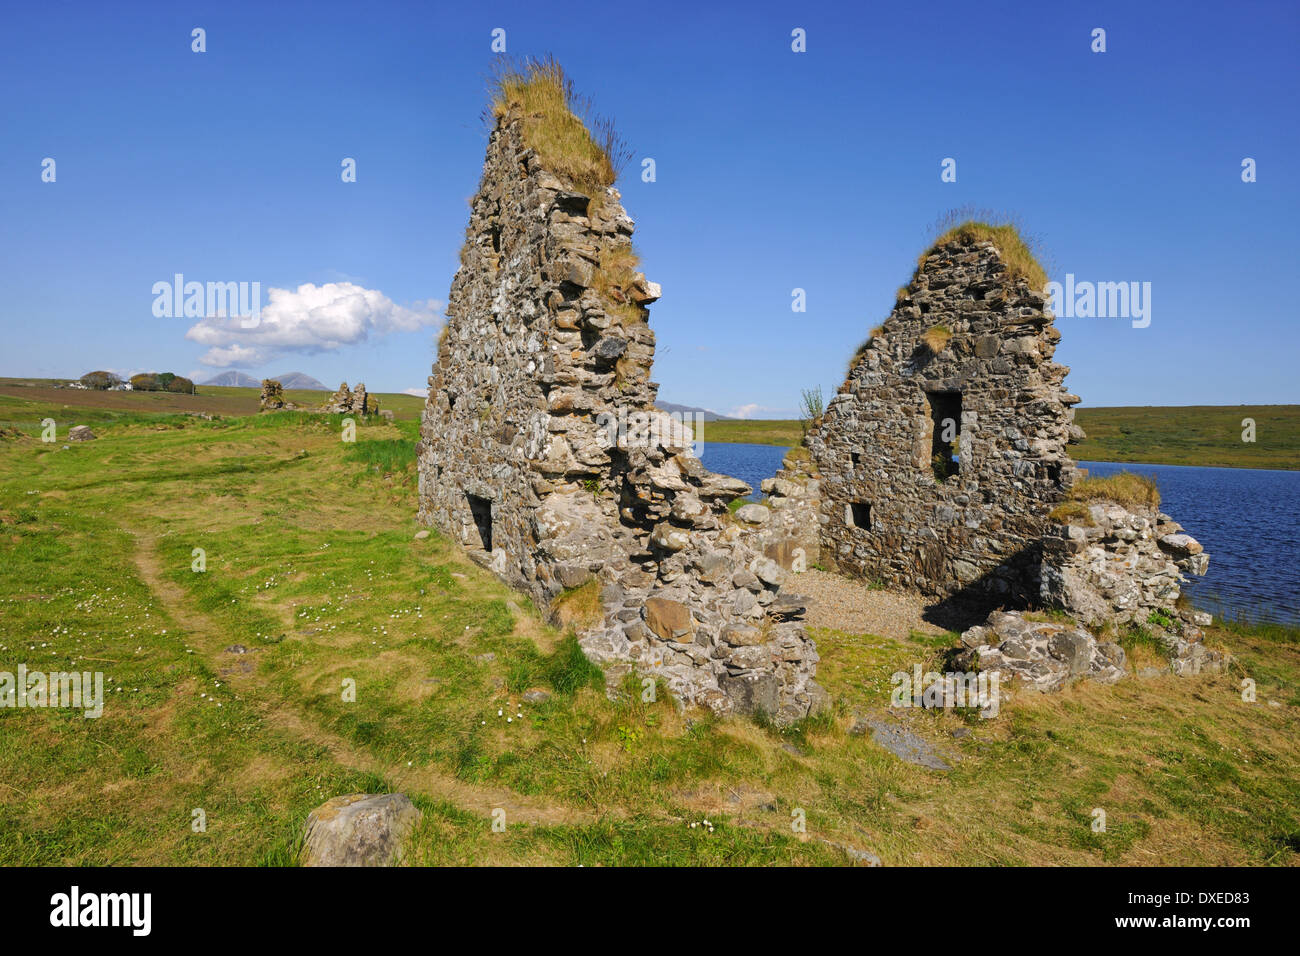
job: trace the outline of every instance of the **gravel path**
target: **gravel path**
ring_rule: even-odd
[[[942,629],[923,620],[922,613],[928,603],[921,595],[910,593],[871,589],[864,583],[842,576],[810,568],[806,573],[790,576],[786,585],[790,591],[810,598],[806,622],[807,626],[830,628],[856,634],[866,633],[896,639],[906,639],[912,630],[928,633],[943,633]]]

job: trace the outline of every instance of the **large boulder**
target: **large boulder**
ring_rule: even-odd
[[[421,818],[421,813],[404,794],[354,794],[333,798],[310,813],[306,824],[301,861],[304,866],[389,866],[400,862],[404,844]]]
[[[71,428],[68,435],[68,440],[80,442],[85,441],[95,440],[97,437],[88,426],[78,425]]]

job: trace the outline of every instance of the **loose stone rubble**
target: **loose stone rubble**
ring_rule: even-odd
[[[1125,652],[1118,644],[1099,641],[1087,631],[1073,624],[1026,620],[1022,614],[994,611],[983,626],[972,627],[961,635],[961,644],[967,649],[955,657],[955,667],[969,671],[1000,672],[1004,682],[1015,678],[1022,689],[1040,692],[1057,691],[1075,680],[1088,679],[1107,684],[1117,682],[1125,677]]]
[[[577,193],[546,169],[524,142],[520,117],[507,113],[491,133],[480,189],[473,200],[468,237],[452,290],[418,443],[420,520],[447,530],[486,566],[546,607],[572,588],[598,587],[603,616],[579,635],[586,654],[615,674],[630,668],[662,679],[677,698],[718,711],[762,711],[785,723],[825,707],[826,694],[814,681],[817,652],[803,631],[800,599],[782,590],[786,571],[764,553],[750,521],[731,518],[727,504],[752,490],[739,480],[707,471],[692,451],[692,433],[653,405],[658,386],[649,379],[655,344],[646,307],[660,297],[660,288],[638,272],[621,273],[608,264],[625,256],[634,228],[612,187],[596,197]]]

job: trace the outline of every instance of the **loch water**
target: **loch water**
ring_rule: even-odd
[[[1155,478],[1162,497],[1162,508],[1204,546],[1211,556],[1209,571],[1203,578],[1191,578],[1184,589],[1196,607],[1227,617],[1300,626],[1300,471],[1263,470],[1081,461],[1077,464],[1096,477],[1127,470]],[[754,487],[753,499],[760,498],[760,481],[775,474],[789,448],[766,445],[703,442],[701,457],[706,468],[742,479]]]

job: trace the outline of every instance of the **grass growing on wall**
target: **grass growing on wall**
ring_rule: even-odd
[[[1010,222],[995,223],[974,219],[968,219],[943,230],[918,261],[918,269],[937,248],[957,240],[972,241],[989,241],[995,245],[1012,278],[1024,278],[1032,289],[1040,291],[1045,289],[1048,279],[1047,274],[1031,247],[1015,224]]]
[[[522,117],[524,140],[535,151],[546,168],[598,203],[606,187],[611,186],[629,155],[611,120],[596,117],[589,128],[587,120],[591,115],[590,101],[577,95],[572,82],[555,59],[547,57],[502,65],[491,79],[491,113],[497,121],[512,114]]]
[[[1093,501],[1112,501],[1131,509],[1157,509],[1160,503],[1160,494],[1154,478],[1126,471],[1104,477],[1085,477],[1071,488],[1070,498],[1080,502]]]

